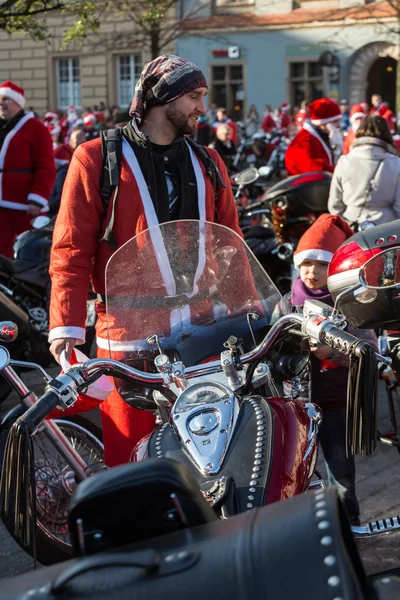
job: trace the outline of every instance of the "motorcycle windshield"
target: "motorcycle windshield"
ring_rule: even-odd
[[[186,368],[218,356],[231,335],[241,340],[245,353],[262,340],[269,326],[272,313],[281,297],[277,288],[239,235],[222,225],[201,221],[182,220],[165,223],[142,232],[127,242],[113,254],[106,267],[106,303],[109,352],[113,358],[130,362],[142,368],[152,370],[152,361],[159,352],[158,345],[172,360],[182,360]],[[253,334],[247,322],[251,319]],[[145,367],[139,361],[147,363]]]

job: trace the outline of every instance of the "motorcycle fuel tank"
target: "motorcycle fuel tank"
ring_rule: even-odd
[[[218,509],[222,504],[229,505],[228,513],[236,513],[293,496],[306,491],[314,469],[317,447],[316,440],[318,415],[312,405],[313,414],[309,413],[303,402],[278,398],[266,399],[260,396],[251,396],[241,403],[238,415],[235,408],[235,401],[231,398],[222,398],[223,411],[216,410],[217,402],[214,407],[199,404],[197,408],[192,398],[177,415],[179,431],[173,421],[157,428],[150,437],[141,440],[132,453],[131,460],[135,462],[148,458],[169,458],[186,464],[191,470],[208,501]],[[214,469],[218,439],[223,440],[221,458],[218,468]],[[224,430],[230,422],[233,426],[231,432]],[[201,456],[207,457],[201,470]],[[227,400],[232,404],[225,404]]]
[[[328,287],[334,301],[341,292],[348,290],[359,283],[361,288],[360,275],[360,270],[363,265],[374,256],[389,248],[400,246],[400,220],[390,222],[358,232],[341,245],[334,255],[328,269]],[[351,325],[361,328],[378,328],[390,323],[392,326],[400,322],[400,302],[399,289],[387,289],[375,290],[369,302],[361,302],[356,300],[354,292],[350,292],[340,299],[338,307]]]

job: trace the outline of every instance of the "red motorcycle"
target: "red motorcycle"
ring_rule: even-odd
[[[361,435],[363,453],[372,453],[375,438],[373,426],[374,387],[371,383],[375,370],[376,356],[372,348],[344,331],[344,318],[330,308],[317,302],[306,301],[304,314],[288,314],[272,325],[274,310],[281,297],[276,287],[240,237],[227,227],[202,221],[179,221],[161,224],[138,235],[116,251],[107,265],[106,276],[108,338],[103,338],[111,357],[91,360],[75,365],[48,383],[46,394],[31,406],[11,427],[4,454],[1,484],[1,498],[8,528],[15,508],[13,500],[25,494],[14,517],[12,533],[32,551],[32,540],[29,536],[30,515],[35,513],[26,502],[27,473],[42,476],[29,449],[31,435],[40,427],[41,433],[51,426],[44,420],[55,407],[79,409],[78,394],[103,374],[112,375],[120,395],[129,405],[156,413],[157,428],[133,450],[132,461],[172,459],[189,469],[210,506],[223,518],[306,492],[311,487],[323,487],[322,482],[312,482],[317,454],[317,434],[321,416],[318,406],[296,400],[296,391],[308,360],[308,352],[302,350],[302,338],[329,345],[350,356],[352,377],[366,384],[354,390],[353,406],[363,405],[351,417],[355,433],[348,439],[353,448]],[[51,486],[57,489],[58,504],[48,502],[48,512],[56,511],[62,500],[66,506],[76,484],[91,475],[53,426],[48,438],[65,458],[68,468],[62,468]],[[93,552],[103,547],[104,540],[83,522],[79,526],[82,554],[87,540]],[[172,488],[170,499],[175,511],[164,524],[168,529],[177,515],[179,524],[186,518],[179,499]],[[15,385],[15,377],[5,350],[0,348],[0,369]],[[279,386],[283,380],[293,380],[292,398],[283,398]],[[360,349],[370,360],[361,360]],[[38,514],[37,526],[43,525]]]
[[[384,364],[380,370],[380,376],[385,382],[392,430],[387,432],[378,432],[378,437],[383,443],[396,447],[400,453],[400,441],[398,437],[398,424],[400,408],[400,356],[399,352],[400,336],[400,219],[390,223],[384,224],[359,231],[342,245],[335,254],[329,267],[328,278],[328,286],[338,308],[345,316],[347,321],[355,327],[379,330],[379,338],[380,352],[391,359],[392,368]]]

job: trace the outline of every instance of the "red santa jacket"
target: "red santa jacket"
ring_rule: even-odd
[[[300,109],[295,116],[295,123],[298,130],[299,130],[303,127],[304,123],[308,116],[308,113],[306,109]]]
[[[334,168],[333,159],[330,149],[307,120],[301,129],[288,147],[285,157],[285,165],[289,175],[295,175],[313,171],[324,171],[333,172]]]
[[[345,155],[349,153],[351,149],[351,147],[354,141],[356,136],[356,132],[351,128],[350,128],[347,133],[347,134],[344,138],[343,150],[342,154]]]
[[[85,329],[87,289],[91,278],[94,291],[101,294],[105,293],[105,267],[113,252],[108,243],[98,241],[111,217],[112,202],[105,216],[99,186],[102,162],[101,143],[99,138],[78,147],[73,156],[64,186],[60,209],[54,231],[50,268],[52,280],[52,294],[50,308],[50,341],[62,337],[71,337],[84,341]],[[157,223],[157,219],[151,200],[146,200],[147,186],[142,187],[143,175],[139,173],[136,157],[126,140],[123,145],[123,154],[120,183],[115,208],[113,230],[118,248],[131,238]],[[227,188],[219,188],[217,212],[218,222],[234,230],[241,236],[236,209],[226,168],[215,150],[206,149],[216,163]],[[201,161],[192,158],[196,176],[203,178],[205,185],[204,194],[198,193],[200,219],[215,221],[215,206],[213,186]],[[97,332],[99,340],[107,338],[104,305],[100,303],[97,307],[98,317]]]
[[[382,104],[377,109],[373,108],[370,110],[370,114],[377,114],[385,119],[389,127],[390,132],[393,134],[396,129],[396,118],[394,114],[386,104]]]
[[[0,207],[18,210],[26,211],[28,203],[32,201],[42,206],[44,211],[48,211],[48,201],[55,179],[56,174],[54,162],[54,156],[51,136],[43,123],[34,117],[33,113],[26,113],[7,134],[0,152]]]
[[[261,128],[267,133],[269,133],[274,129],[277,127],[275,121],[270,113],[266,114],[261,124]]]

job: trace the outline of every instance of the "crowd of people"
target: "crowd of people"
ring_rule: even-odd
[[[99,105],[80,115],[73,106],[63,115],[49,110],[42,122],[24,108],[24,90],[10,80],[0,86],[0,216],[3,225],[0,252],[10,257],[15,236],[29,227],[32,217],[45,210],[58,215],[54,231],[50,270],[52,285],[49,338],[52,353],[58,362],[63,351],[69,359],[74,347],[85,340],[86,298],[90,279],[97,296],[97,335],[98,355],[123,359],[123,332],[112,325],[107,329],[105,306],[105,267],[114,250],[148,227],[175,219],[203,219],[224,225],[241,235],[236,208],[225,163],[234,155],[239,135],[238,127],[225,108],[204,104],[208,88],[205,77],[197,66],[177,56],[161,56],[146,65],[137,84],[129,113]],[[400,217],[400,159],[393,144],[394,116],[377,93],[373,95],[371,110],[365,103],[352,106],[323,98],[294,110],[285,102],[273,111],[269,106],[261,118],[255,106],[251,106],[243,123],[246,136],[252,136],[260,130],[266,133],[285,128],[293,138],[286,156],[286,167],[289,175],[313,171],[330,171],[333,177],[329,208],[331,212],[305,240],[301,240],[294,259],[301,276],[280,309],[283,314],[295,306],[300,311],[305,299],[317,297],[331,303],[326,281],[328,264],[339,243],[354,233],[350,227],[365,218],[378,222]],[[115,389],[101,407],[105,460],[110,467],[127,461],[135,443],[154,428],[154,418],[150,413],[137,410],[125,403]],[[322,441],[331,479],[349,502],[349,513],[354,523],[360,521],[354,487],[354,464],[344,456],[343,386],[339,391],[340,411],[331,416]],[[105,208],[98,189],[103,163],[100,130],[123,127],[122,159],[119,183],[110,203]],[[332,375],[329,369],[321,369],[324,362],[337,360],[329,347],[310,348],[321,397],[329,403]],[[141,341],[144,332],[135,330],[133,339]],[[103,233],[112,229],[113,245]],[[347,377],[347,365],[341,364],[343,378]],[[349,140],[345,148],[342,140],[344,130]]]

